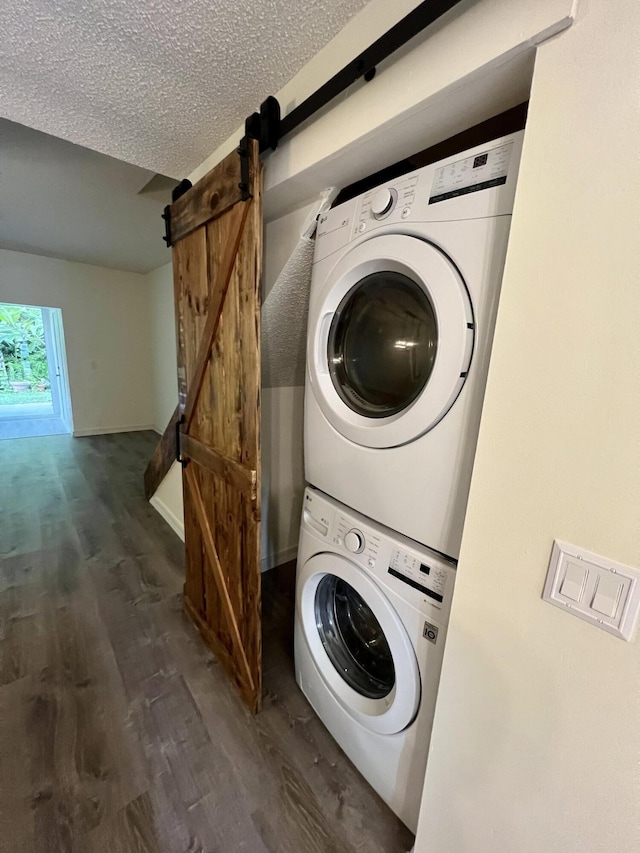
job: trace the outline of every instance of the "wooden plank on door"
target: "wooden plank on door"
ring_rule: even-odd
[[[221,162],[175,202],[171,206],[171,219],[170,226],[172,243],[175,244],[213,218],[217,218],[241,201],[242,196],[240,186],[242,179],[240,157],[234,153]]]
[[[206,231],[202,228],[175,243],[172,248],[174,287],[174,304],[176,327],[177,368],[178,376],[178,402],[181,414],[186,404],[187,392],[191,377],[187,371],[193,372],[197,347],[206,323],[209,300],[209,284],[207,264]]]
[[[192,460],[212,473],[216,474],[231,484],[242,494],[254,501],[257,496],[257,472],[245,466],[230,459],[210,446],[187,434],[183,434],[181,441],[182,456],[185,461]]]

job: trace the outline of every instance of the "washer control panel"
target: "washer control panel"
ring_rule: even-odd
[[[415,589],[419,590],[438,603],[442,603],[446,594],[447,574],[445,569],[430,560],[424,560],[403,549],[396,548],[392,551],[388,570],[389,574],[403,581]]]
[[[315,538],[324,540],[331,549],[348,557],[377,578],[380,583],[388,587],[426,614],[431,613],[435,610],[445,614],[449,612],[455,579],[456,563],[399,534],[392,534],[384,527],[334,501],[315,489],[308,487],[305,493],[303,515],[303,526],[313,533]]]
[[[512,141],[490,147],[484,151],[449,163],[436,169],[429,197],[429,205],[439,203],[459,196],[494,188],[506,184],[513,147]]]
[[[414,174],[401,178],[392,186],[386,186],[372,190],[364,194],[358,217],[354,224],[354,234],[360,234],[388,218],[393,214],[395,219],[399,217],[405,219],[410,215],[412,206],[415,201],[419,174]]]
[[[336,511],[333,530],[332,543],[337,546],[343,548],[351,554],[363,555],[363,559],[368,568],[375,567],[379,551],[380,537],[373,531],[366,531],[359,526],[354,526],[354,519]]]

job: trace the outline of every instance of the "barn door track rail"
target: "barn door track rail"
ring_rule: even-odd
[[[248,139],[258,140],[260,154],[276,149],[281,140],[296,130],[305,122],[361,78],[368,82],[374,79],[377,66],[436,21],[462,2],[462,0],[425,0],[420,4],[285,116],[281,117],[280,104],[274,96],[270,96],[261,104],[259,112],[252,113],[245,121],[245,135],[237,149],[240,160],[240,178],[237,185],[245,202],[250,197],[248,171]],[[172,223],[172,206],[167,206],[162,216],[165,222],[164,242],[170,247],[177,238]],[[173,190],[172,199],[173,204],[193,187],[189,179],[183,179]]]

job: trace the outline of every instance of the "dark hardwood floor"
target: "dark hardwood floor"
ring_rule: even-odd
[[[409,849],[414,839],[370,789],[334,743],[295,685],[291,645],[292,575],[287,569],[268,573],[263,582],[265,694],[264,711],[253,719],[244,709],[182,609],[183,544],[142,497],[142,473],[158,437],[149,432],[75,439],[66,436],[0,441],[0,850],[15,853],[200,853],[400,853]]]

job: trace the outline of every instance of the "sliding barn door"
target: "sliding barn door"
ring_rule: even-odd
[[[177,449],[183,462],[186,561],[185,608],[252,711],[259,710],[261,695],[260,509],[260,281],[262,248],[261,171],[256,142],[250,142],[243,156],[235,151],[168,209],[173,265],[178,361],[179,405],[144,478],[148,493],[153,491]]]

